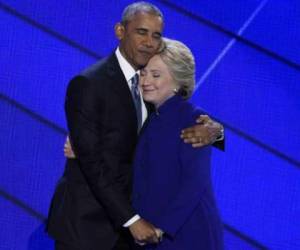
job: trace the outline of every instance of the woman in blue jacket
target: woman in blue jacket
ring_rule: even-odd
[[[222,228],[213,193],[210,170],[211,147],[194,148],[182,141],[180,135],[182,129],[192,125],[202,112],[186,100],[192,95],[195,83],[195,67],[193,55],[185,45],[177,41],[165,39],[165,48],[161,53],[153,57],[141,72],[140,82],[144,100],[155,105],[156,111],[150,117],[141,134],[136,152],[134,166],[133,204],[139,215],[152,223],[163,232],[163,240],[157,245],[145,244],[144,249],[195,250],[217,250],[222,249]]]

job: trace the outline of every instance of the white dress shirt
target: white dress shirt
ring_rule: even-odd
[[[118,62],[123,73],[128,84],[129,90],[131,90],[132,81],[131,83],[131,81],[135,74],[138,73],[138,74],[141,72],[135,70],[124,57],[121,53],[118,46],[115,52]],[[142,124],[144,123],[148,115],[148,113],[145,104],[143,100],[142,95],[140,88],[139,88],[141,100],[142,110]],[[123,223],[123,227],[128,227],[141,218],[137,213],[135,216],[134,216],[124,224]]]
[[[140,72],[135,70],[124,57],[121,53],[118,46],[118,48],[116,50],[115,54],[119,63],[121,69],[123,73],[128,84],[129,90],[131,90],[132,82],[131,82],[136,73],[140,76]],[[140,95],[141,99],[142,113],[142,124],[144,123],[148,115],[148,113],[145,104],[143,100],[141,90],[139,86]]]

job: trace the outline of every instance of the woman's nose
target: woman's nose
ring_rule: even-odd
[[[142,87],[147,86],[150,84],[148,79],[146,78],[148,77],[142,77],[140,81],[140,84]]]

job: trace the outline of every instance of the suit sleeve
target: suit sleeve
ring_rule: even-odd
[[[155,221],[155,225],[174,238],[176,234],[188,219],[196,208],[200,204],[202,196],[210,180],[210,163],[211,147],[207,146],[200,149],[194,148],[182,142],[181,144],[180,157],[180,162],[182,170],[180,189],[168,207],[160,217]]]
[[[104,112],[105,108],[107,95],[105,88],[101,89],[102,93],[99,93],[99,88],[89,80],[84,77],[80,76],[73,79],[68,86],[65,107],[67,122],[70,134],[71,142],[80,164],[80,168],[84,175],[88,184],[99,203],[104,207],[110,218],[117,227],[122,225],[136,214],[130,205],[129,201],[125,194],[118,185],[116,179],[118,167],[118,155],[112,156],[110,151],[105,149],[105,131],[103,123],[105,118]]]
[[[217,148],[222,151],[225,151],[225,135],[222,140],[214,142],[212,145],[216,148]]]

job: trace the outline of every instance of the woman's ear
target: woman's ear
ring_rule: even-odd
[[[115,32],[115,34],[118,40],[122,40],[124,37],[125,32],[125,28],[121,23],[117,23],[114,28]]]

